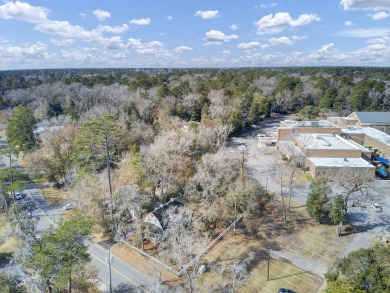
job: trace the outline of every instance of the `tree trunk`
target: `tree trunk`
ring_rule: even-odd
[[[282,185],[281,187],[281,191],[280,192],[282,205],[283,213],[283,218],[284,222],[287,222],[286,211],[284,200],[283,193]]]
[[[105,141],[106,155],[106,159],[107,173],[109,186],[110,204],[110,212],[111,220],[113,220],[113,198],[111,180],[110,163],[109,146],[108,142],[108,138],[106,136]]]
[[[337,225],[336,230],[336,234],[339,238],[341,236],[342,222],[341,222]]]
[[[234,206],[234,235],[236,235],[236,225],[237,211],[237,206],[235,201]]]
[[[68,289],[68,293],[71,293],[72,283],[71,272],[71,268],[69,271]]]

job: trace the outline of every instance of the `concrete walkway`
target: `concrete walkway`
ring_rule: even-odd
[[[272,257],[281,261],[286,261],[286,260],[293,264],[295,266],[307,272],[309,272],[317,275],[323,278],[327,270],[326,266],[322,263],[318,262],[315,260],[310,258],[287,250],[277,251],[272,250],[271,253],[271,257]]]

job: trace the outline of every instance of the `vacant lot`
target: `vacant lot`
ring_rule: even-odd
[[[49,206],[58,206],[63,204],[64,203],[64,199],[60,196],[60,192],[58,189],[50,187],[47,187],[40,189],[40,192]]]

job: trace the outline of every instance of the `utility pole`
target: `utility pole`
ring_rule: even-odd
[[[270,253],[271,249],[269,245],[268,248],[268,257],[267,272],[267,281],[269,281],[270,265]]]
[[[109,244],[108,249],[108,258],[106,258],[106,262],[108,263],[109,269],[109,281],[110,293],[114,292],[112,290],[112,280],[111,265],[113,262],[113,256],[111,256],[111,250],[110,252],[111,246],[111,244]]]

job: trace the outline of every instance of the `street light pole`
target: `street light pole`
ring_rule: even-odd
[[[269,281],[270,265],[270,252],[271,250],[269,245],[268,248],[268,257],[267,272],[267,281]]]

